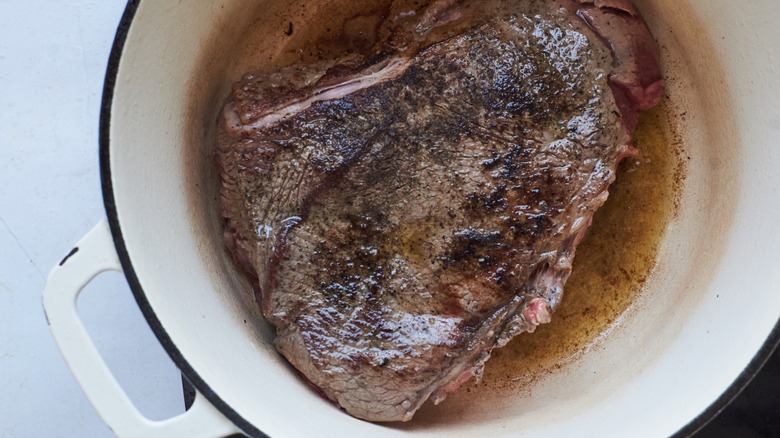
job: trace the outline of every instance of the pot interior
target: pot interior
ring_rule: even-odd
[[[384,3],[373,1],[274,1],[224,0],[186,6],[144,0],[137,7],[116,75],[111,112],[105,187],[114,198],[106,206],[125,271],[145,315],[185,375],[222,410],[249,432],[261,431],[273,436],[396,436],[414,434],[434,436],[498,435],[577,436],[584,430],[595,436],[665,436],[679,430],[716,400],[741,373],[765,341],[780,317],[779,271],[780,237],[768,231],[780,205],[778,157],[772,142],[780,129],[777,107],[780,91],[770,75],[780,62],[762,42],[780,40],[780,33],[769,18],[777,15],[770,1],[756,1],[747,6],[722,0],[706,4],[665,0],[635,0],[659,42],[668,86],[665,102],[645,131],[664,140],[667,151],[646,166],[662,166],[672,174],[657,241],[651,251],[627,253],[649,256],[643,281],[626,283],[628,301],[611,307],[610,317],[579,343],[566,343],[566,325],[544,339],[550,353],[532,369],[523,358],[541,354],[518,348],[488,363],[486,381],[463,388],[439,406],[426,405],[409,424],[378,425],[356,420],[315,394],[272,348],[273,331],[261,318],[248,282],[232,262],[222,242],[214,137],[218,112],[233,83],[246,71],[274,69],[319,57],[334,57],[347,45],[366,45],[357,32],[343,39],[344,21],[356,17],[368,27]],[[623,220],[620,236],[642,233]],[[643,205],[630,201],[611,208],[618,212]],[[733,26],[733,16],[756,26]],[[644,187],[649,198],[662,188]],[[603,245],[625,246],[623,238]]]

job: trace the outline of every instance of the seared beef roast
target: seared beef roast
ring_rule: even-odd
[[[264,315],[277,328],[276,348],[313,384],[352,415],[374,421],[408,420],[429,396],[438,402],[472,376],[479,376],[493,349],[549,320],[560,301],[576,247],[589,226],[595,210],[605,201],[619,161],[634,151],[630,144],[637,110],[656,104],[663,87],[653,40],[634,8],[624,0],[500,0],[457,2],[444,0],[388,23],[372,57],[352,55],[336,61],[290,68],[274,74],[249,74],[236,85],[225,106],[218,139],[226,243],[236,260],[252,277]]]

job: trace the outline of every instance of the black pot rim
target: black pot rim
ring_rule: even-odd
[[[240,415],[220,397],[186,360],[157,317],[149,302],[136,274],[126,246],[117,212],[111,176],[110,157],[110,131],[113,99],[117,76],[125,43],[137,10],[142,0],[129,0],[117,30],[110,55],[105,78],[102,98],[99,131],[99,155],[102,193],[107,217],[116,250],[130,288],[141,311],[158,340],[187,380],[217,409],[244,432],[254,437],[264,437],[268,436]],[[768,360],[780,342],[780,321],[778,321],[767,339],[748,365],[723,394],[706,409],[672,436],[679,438],[691,436],[704,427],[733,401],[750,382]]]

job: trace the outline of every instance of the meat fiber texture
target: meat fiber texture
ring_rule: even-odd
[[[468,2],[440,1],[386,25],[387,34],[371,56],[352,55],[339,60],[289,68],[273,74],[249,74],[236,84],[225,105],[219,129],[217,158],[221,173],[225,242],[237,262],[251,277],[263,314],[276,328],[275,346],[323,394],[355,417],[373,421],[408,421],[428,397],[437,403],[473,376],[479,377],[492,350],[550,320],[561,299],[576,248],[608,194],[619,160],[635,152],[630,142],[638,111],[657,104],[663,89],[654,40],[631,3],[619,0],[479,1]]]

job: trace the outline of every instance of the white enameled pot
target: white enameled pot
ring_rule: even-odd
[[[435,417],[400,425],[377,425],[352,418],[313,393],[272,348],[270,328],[253,323],[259,316],[244,279],[230,262],[222,243],[213,152],[213,131],[219,106],[234,79],[261,56],[285,57],[286,40],[280,37],[289,16],[302,23],[350,2],[323,1],[221,0],[183,3],[164,0],[129,1],[112,52],[103,98],[100,159],[107,221],[98,225],[51,274],[44,299],[51,328],[76,377],[104,419],[119,436],[218,436],[241,430],[249,435],[283,437],[521,436],[526,437],[657,437],[692,434],[731,400],[769,355],[780,337],[780,235],[776,226],[780,211],[780,12],[775,1],[687,0],[635,0],[659,42],[667,78],[675,133],[689,160],[677,210],[665,233],[653,275],[619,325],[580,359],[513,395],[441,405]],[[199,392],[195,407],[179,417],[162,422],[147,421],[135,410],[105,366],[75,315],[75,296],[100,270],[122,269],[147,320],[166,350]],[[269,38],[248,43],[241,36],[267,27]]]

